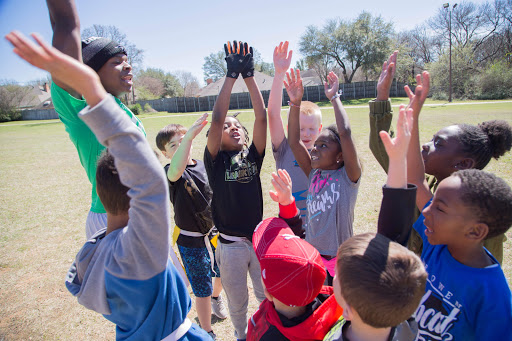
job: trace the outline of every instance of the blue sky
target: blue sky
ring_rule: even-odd
[[[90,27],[94,24],[115,25],[138,47],[145,51],[144,66],[158,67],[168,71],[184,70],[192,72],[201,82],[203,78],[202,67],[205,56],[223,49],[224,42],[235,39],[246,41],[258,49],[265,61],[272,62],[273,47],[281,41],[288,40],[294,52],[293,65],[300,57],[298,50],[298,41],[308,25],[322,26],[328,19],[335,18],[352,19],[365,10],[394,23],[396,30],[411,29],[436,13],[445,1],[438,0],[430,1],[369,0],[347,1],[302,0],[290,1],[269,0],[249,1],[219,0],[215,1],[137,0],[114,1],[106,0],[76,0],[82,28]],[[52,34],[45,0],[0,0],[0,33],[2,37],[14,28],[24,33],[40,32],[47,41],[51,41]],[[0,80],[8,79],[22,82],[45,77],[45,73],[29,65],[13,54],[10,46],[5,39],[0,39]],[[485,0],[472,0],[476,3],[481,3]]]

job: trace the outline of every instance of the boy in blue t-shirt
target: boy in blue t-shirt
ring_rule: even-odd
[[[167,180],[159,162],[141,131],[137,128],[103,87],[97,74],[90,68],[45,43],[38,35],[34,35],[39,47],[18,33],[12,32],[5,37],[13,44],[18,55],[35,66],[49,71],[54,79],[58,79],[83,95],[90,105],[80,112],[80,117],[94,133],[98,140],[109,149],[99,160],[96,175],[98,194],[107,211],[107,227],[99,231],[82,247],[68,273],[66,283],[68,290],[78,298],[79,303],[90,309],[102,314],[116,325],[116,340],[211,340],[210,336],[187,318],[191,303],[186,286],[169,259],[170,237],[170,209],[167,202],[168,194]]]
[[[410,106],[413,110],[414,120],[410,144],[407,155],[408,182],[417,185],[416,206],[424,209],[413,227],[423,239],[423,250],[421,256],[429,276],[427,280],[426,291],[414,315],[419,326],[419,340],[512,340],[512,296],[503,272],[497,260],[483,246],[484,240],[504,233],[512,226],[512,190],[505,181],[489,173],[474,169],[459,170],[442,180],[433,197],[425,181],[425,174],[419,139],[418,117],[428,88],[428,77],[419,77],[415,95],[409,90]],[[439,143],[438,148],[452,149],[457,140],[446,138],[443,143]]]

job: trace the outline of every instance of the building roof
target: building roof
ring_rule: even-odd
[[[43,85],[30,85],[31,89],[30,93],[24,97],[19,106],[20,109],[39,108],[49,108],[51,104],[51,94],[49,85],[46,83]]]

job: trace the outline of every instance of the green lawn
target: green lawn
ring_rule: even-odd
[[[95,340],[114,339],[114,326],[102,317],[80,306],[64,286],[65,275],[76,253],[85,241],[85,221],[90,203],[90,185],[80,164],[75,150],[59,120],[12,122],[0,125],[0,255],[0,340],[22,339],[43,340]],[[352,130],[363,165],[363,176],[356,207],[354,227],[355,233],[375,231],[381,196],[381,187],[385,181],[385,174],[373,158],[368,147],[368,108],[348,108]],[[444,106],[442,102],[428,101],[435,106],[425,107],[420,119],[421,139],[426,142],[438,129],[449,124],[465,122],[473,124],[490,119],[504,119],[512,124],[512,103],[505,103]],[[189,127],[198,115],[155,113],[140,116],[148,134],[148,140],[155,150],[155,136],[159,129],[170,123],[179,123]],[[277,206],[270,199],[267,193],[270,188],[270,173],[275,166],[268,137],[266,155],[261,176],[265,200],[264,218],[277,214]],[[486,170],[496,173],[512,185],[512,154],[508,153],[497,162],[493,160]],[[512,232],[508,232],[503,267],[510,285],[512,278]],[[230,321],[226,320],[212,325],[220,340],[231,340],[233,335]],[[202,158],[206,139],[202,133],[195,141],[193,153],[196,158]],[[243,124],[252,132],[253,114],[244,110],[239,117]],[[324,126],[334,123],[333,109],[322,108]],[[251,298],[250,313],[256,309],[256,302]],[[367,101],[358,101],[350,104],[366,106]],[[189,316],[196,318],[194,309]]]

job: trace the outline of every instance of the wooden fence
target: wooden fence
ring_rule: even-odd
[[[135,101],[143,107],[148,104],[154,109],[158,111],[165,111],[170,113],[185,112],[211,112],[218,96],[206,96],[204,97],[187,97],[165,98],[153,100],[143,100]],[[342,91],[341,99],[375,98],[377,89],[377,81],[369,81],[367,82],[343,83],[339,84]],[[231,95],[229,109],[248,109],[252,108],[250,96],[247,91],[242,93],[236,93]],[[303,99],[314,102],[328,101],[324,93],[323,85],[305,87]],[[406,83],[400,83],[393,81],[390,93],[390,97],[407,97],[403,88]],[[270,91],[266,90],[261,92],[266,106],[267,105]],[[284,88],[282,106],[288,105],[289,98]]]
[[[58,115],[55,110],[56,109],[30,109],[28,110],[24,110],[20,112],[22,116],[21,120],[43,120],[54,119],[58,119]]]

